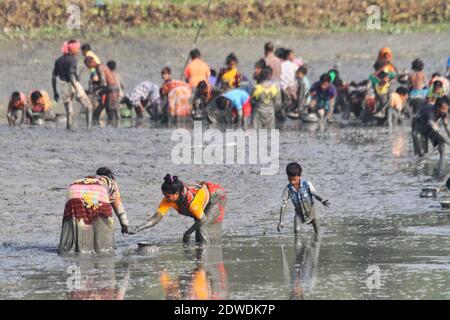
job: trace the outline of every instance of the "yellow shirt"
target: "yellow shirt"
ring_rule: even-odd
[[[263,85],[259,84],[257,85],[256,85],[253,92],[252,97],[253,98],[257,100],[260,99],[261,95],[264,93],[268,93],[271,97],[275,97],[278,93],[278,89],[277,89],[276,85],[272,85],[269,87],[264,87]]]
[[[206,185],[203,185],[194,195],[192,192],[192,188],[188,188],[186,196],[187,198],[187,202],[188,212],[183,212],[182,209],[178,206],[177,202],[168,201],[165,197],[161,202],[157,210],[157,212],[163,216],[165,216],[171,208],[175,209],[179,214],[185,215],[189,215],[196,219],[200,220],[204,214],[204,210],[209,201],[209,192]]]
[[[383,85],[379,84],[376,85],[375,88],[377,94],[380,95],[386,95],[389,91],[390,87],[390,83],[388,81],[387,83]]]
[[[51,109],[52,105],[51,99],[50,98],[48,94],[45,90],[40,90],[40,92],[42,95],[44,103],[43,108],[44,109],[43,112],[47,112]],[[31,105],[31,107],[34,113],[35,108],[39,109],[40,106],[36,105],[32,105],[31,93],[30,93],[28,102],[29,101]]]
[[[89,51],[86,53],[86,57],[92,57],[95,61],[97,64],[101,64],[101,61],[97,55],[91,51]]]
[[[235,79],[238,73],[237,69],[235,68],[232,69],[227,71],[222,75],[221,81],[227,84],[229,88],[234,88],[235,86]]]
[[[86,53],[86,57],[92,57],[97,64],[101,64],[101,61],[96,54],[91,51],[89,51]],[[91,77],[95,75],[96,75],[96,69],[94,68],[90,68],[89,71],[91,73]]]

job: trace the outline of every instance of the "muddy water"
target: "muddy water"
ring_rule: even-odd
[[[409,132],[406,127],[392,132],[382,128],[343,127],[337,123],[328,128],[303,127],[300,131],[295,123],[291,123],[280,135],[280,172],[274,176],[259,176],[259,165],[236,166],[216,165],[178,166],[171,163],[170,152],[175,143],[170,140],[171,130],[145,128],[97,128],[91,134],[83,131],[67,132],[62,125],[57,128],[0,128],[3,150],[0,156],[2,196],[0,251],[2,272],[0,278],[0,297],[59,299],[82,297],[163,299],[168,296],[186,298],[203,297],[285,299],[292,297],[341,299],[422,298],[450,298],[448,291],[450,262],[450,212],[440,208],[439,201],[445,194],[436,199],[419,199],[421,186],[435,185],[448,171],[439,169],[433,159],[418,165],[410,149]],[[93,172],[100,165],[108,165],[116,171],[124,202],[132,224],[141,223],[160,201],[160,181],[166,172],[177,173],[186,181],[210,180],[220,182],[228,190],[229,200],[224,226],[224,245],[220,248],[208,248],[201,254],[194,249],[184,250],[181,244],[181,235],[191,222],[188,218],[171,213],[155,228],[132,237],[124,237],[116,230],[117,254],[113,257],[75,259],[57,257],[55,250],[58,242],[66,187],[74,179]],[[286,229],[279,235],[276,230],[277,215],[282,187],[287,183],[282,168],[291,160],[299,160],[305,169],[305,174],[332,203],[330,209],[319,208],[323,236],[316,242],[310,227],[306,226],[299,240],[294,238],[292,212],[286,216]],[[370,290],[367,284],[369,267],[380,269],[381,288]],[[136,251],[138,241],[149,241],[159,249],[153,255],[141,256]],[[73,282],[69,271],[80,270],[81,282]],[[202,276],[207,278],[207,290],[202,285]]]
[[[448,172],[448,167],[438,168],[434,157],[418,164],[413,154],[408,126],[394,130],[336,123],[325,128],[288,122],[280,132],[280,171],[274,176],[259,176],[260,165],[177,165],[171,162],[171,129],[155,128],[148,124],[137,128],[126,122],[119,128],[95,128],[90,134],[81,129],[67,133],[63,123],[51,123],[43,127],[0,127],[0,184],[2,192],[0,203],[0,298],[39,299],[113,298],[137,299],[196,298],[257,299],[395,299],[449,299],[450,271],[450,211],[440,208],[439,201],[449,195],[443,193],[436,199],[420,199],[421,187],[437,185]],[[116,225],[116,254],[112,257],[61,258],[56,255],[66,188],[75,179],[94,172],[96,168],[105,165],[114,169],[131,225],[141,223],[161,200],[160,183],[166,172],[177,174],[187,183],[208,179],[220,183],[228,190],[228,206],[223,226],[224,236],[223,247],[200,250],[181,246],[182,233],[191,223],[190,219],[171,213],[156,227],[134,236],[123,237]],[[294,238],[292,208],[284,219],[286,227],[280,235],[276,228],[281,191],[287,182],[283,173],[285,165],[292,160],[298,160],[304,168],[304,174],[332,204],[329,209],[318,207],[321,224],[322,238],[314,239],[311,227],[305,226],[299,239]],[[426,37],[420,38],[420,47],[411,44],[404,37],[390,38],[391,43],[412,50],[398,59],[406,65],[414,51],[427,55],[430,66],[440,66],[444,53],[438,48],[425,52]],[[353,63],[344,56],[345,73],[358,79],[370,71],[368,55]],[[324,46],[335,39],[331,37],[303,46],[320,73],[325,62],[331,64],[320,49],[317,58],[312,58],[313,44]],[[149,73],[156,81],[157,69],[144,70],[133,60],[128,79],[140,79]],[[382,40],[373,35],[373,47],[362,49],[351,41],[362,39],[358,35],[348,43],[360,54],[375,53]],[[22,83],[26,86],[33,81],[24,76],[9,82],[2,78],[2,95]],[[136,252],[138,241],[149,241],[157,248],[153,254],[141,255]],[[42,74],[28,65],[6,64],[11,72],[30,70],[34,75]],[[43,57],[50,49],[42,47],[38,54],[42,68],[51,65]],[[335,42],[334,55],[351,50]],[[164,62],[162,57],[155,62],[150,59],[141,63],[146,67]],[[240,43],[240,53],[245,53],[250,44]],[[2,62],[17,59],[4,53]],[[380,284],[371,276],[380,270]],[[130,46],[152,46],[138,41]],[[156,44],[171,54],[170,47]],[[290,40],[289,44],[299,44],[298,40]],[[366,70],[355,69],[360,63]],[[13,50],[3,45],[1,51]],[[115,55],[126,49],[120,46]],[[255,40],[257,46],[265,41]],[[204,45],[211,50],[212,43]]]

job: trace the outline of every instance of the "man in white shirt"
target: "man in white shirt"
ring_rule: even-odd
[[[286,111],[288,111],[295,107],[295,103],[297,99],[297,88],[296,73],[298,69],[298,65],[288,59],[289,54],[290,50],[285,49],[282,56],[281,71],[280,81],[280,85],[282,92],[283,106]]]

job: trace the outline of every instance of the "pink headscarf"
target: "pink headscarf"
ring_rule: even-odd
[[[300,67],[304,65],[304,62],[299,58],[295,59],[294,58],[293,63],[294,63],[298,66]]]
[[[70,43],[66,41],[63,45],[61,49],[61,52],[64,54],[68,54],[72,51],[81,49],[80,48],[80,42],[77,41]]]

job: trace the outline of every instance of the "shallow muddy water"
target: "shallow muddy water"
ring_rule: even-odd
[[[408,127],[390,131],[384,128],[346,126],[336,123],[324,129],[289,122],[280,135],[280,170],[275,176],[260,176],[259,165],[175,165],[170,160],[170,154],[175,142],[170,140],[171,129],[131,128],[96,128],[90,133],[83,131],[67,132],[63,126],[0,128],[3,151],[0,156],[2,197],[0,248],[1,265],[0,294],[2,298],[51,299],[90,298],[162,299],[167,298],[287,299],[291,298],[318,299],[449,298],[450,244],[450,211],[440,208],[439,202],[446,194],[430,199],[418,198],[422,186],[437,186],[447,173],[447,169],[440,170],[433,159],[418,164],[411,150]],[[114,257],[61,258],[56,255],[65,197],[65,188],[75,179],[91,173],[102,164],[115,169],[125,206],[132,225],[141,223],[155,208],[161,198],[160,183],[166,172],[177,173],[186,183],[205,179],[221,183],[228,191],[228,206],[223,226],[224,234],[223,247],[207,248],[202,252],[192,247],[184,249],[181,243],[182,234],[191,221],[172,212],[156,227],[133,236],[123,237],[116,226],[117,251]],[[328,209],[318,207],[323,237],[315,240],[310,226],[304,226],[300,239],[294,238],[292,209],[285,217],[286,227],[280,235],[276,230],[281,191],[287,182],[283,173],[286,163],[293,160],[301,161],[305,175],[332,204]],[[152,255],[141,255],[136,252],[138,241],[150,241],[158,249]],[[380,288],[371,289],[369,277],[374,269],[380,268]],[[79,270],[81,277],[77,283],[70,273]]]
[[[418,197],[423,187],[440,185],[449,172],[448,165],[441,169],[436,165],[436,154],[420,164],[413,154],[409,125],[394,130],[336,123],[324,128],[288,121],[280,132],[280,161],[278,174],[271,176],[260,176],[260,165],[176,165],[171,160],[171,152],[176,143],[171,140],[172,129],[156,128],[148,123],[138,129],[125,120],[120,128],[104,127],[85,132],[81,121],[74,132],[67,132],[63,123],[49,123],[44,127],[25,126],[8,128],[3,119],[0,125],[0,185],[2,192],[0,203],[0,299],[74,299],[87,298],[110,299],[197,299],[201,298],[256,299],[450,299],[450,210],[441,209],[439,202],[450,194],[440,193],[437,198],[426,199]],[[116,254],[112,257],[60,257],[56,255],[67,186],[75,179],[94,173],[97,167],[110,166],[115,172],[131,225],[140,224],[154,210],[161,199],[160,186],[165,173],[178,174],[185,183],[208,180],[222,184],[229,194],[223,229],[223,246],[199,250],[192,246],[186,249],[181,244],[182,234],[193,221],[171,211],[160,224],[135,236],[122,236],[116,222]],[[330,36],[286,41],[288,46],[294,47],[311,65],[313,79],[332,65],[339,56],[344,79],[364,79],[371,69],[371,60],[385,40],[396,49],[399,67],[406,68],[417,55],[423,56],[430,71],[439,71],[446,61],[449,36],[439,35],[418,36],[416,44],[413,35],[395,36]],[[285,228],[281,234],[276,231],[282,189],[288,183],[283,169],[289,161],[299,161],[304,169],[304,176],[312,182],[320,194],[331,200],[331,208],[318,207],[322,236],[315,240],[311,226],[304,226],[299,240],[294,238],[292,206],[285,217]],[[119,46],[110,56],[118,60],[124,80],[134,84],[147,77],[157,82],[160,67],[169,56],[173,65],[182,64],[182,60],[174,57],[189,48],[188,44],[158,43],[126,40],[119,42],[99,42],[99,55],[105,55],[107,46]],[[23,84],[25,91],[39,84],[35,79],[47,73],[44,89],[50,89],[50,59],[57,55],[56,43],[15,43],[0,46],[0,62],[11,74],[22,75],[0,81],[2,97]],[[260,55],[263,39],[248,42],[227,40],[218,55],[212,42],[202,42],[206,56],[218,66],[233,47],[244,63],[253,63]],[[150,241],[157,248],[153,254],[141,255],[136,252],[138,241]],[[132,49],[129,55],[129,70],[125,70],[127,48]],[[149,53],[149,59],[138,58],[144,51]],[[34,51],[36,60],[24,61]],[[380,271],[379,284],[372,276]],[[15,56],[14,52],[24,46],[25,50]],[[190,131],[192,123],[183,125]],[[325,49],[333,54],[330,60]],[[433,45],[439,38],[440,46]],[[243,70],[250,72],[248,64]]]

